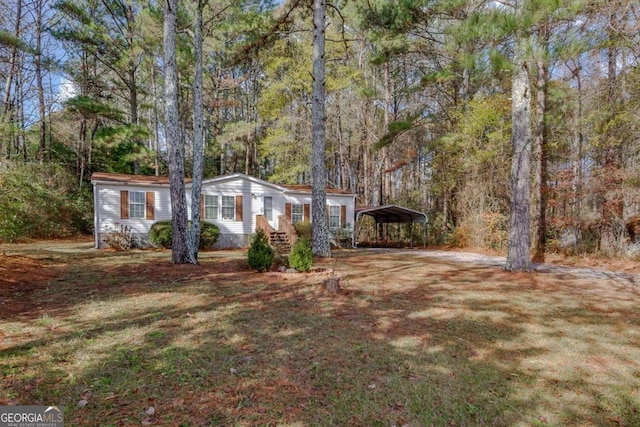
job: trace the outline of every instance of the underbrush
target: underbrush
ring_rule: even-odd
[[[12,163],[7,162],[0,169],[0,237],[0,241],[11,242],[26,238],[54,238],[90,233],[93,220],[93,202],[89,185],[87,183],[81,191],[76,177],[57,165],[41,165]]]

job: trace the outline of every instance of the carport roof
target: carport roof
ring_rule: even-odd
[[[427,214],[396,205],[387,205],[383,206],[359,208],[355,210],[355,220],[358,221],[362,215],[367,215],[373,217],[376,223],[427,223]]]

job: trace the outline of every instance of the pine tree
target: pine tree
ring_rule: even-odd
[[[191,253],[190,256],[190,261],[197,263],[200,231],[200,206],[201,202],[200,197],[203,174],[204,150],[204,118],[203,95],[203,19],[202,19],[204,4],[204,0],[198,0],[195,13],[194,26],[195,73],[193,86],[194,96],[193,131],[194,140],[193,145],[193,169],[191,203],[191,214],[192,216],[189,245]]]
[[[531,150],[532,143],[531,126],[531,96],[527,53],[530,40],[528,29],[522,26],[522,19],[524,15],[524,0],[515,0],[516,29],[513,59],[512,86],[512,127],[511,206],[508,249],[508,254],[505,269],[509,271],[527,271],[531,269],[530,243],[530,216]]]
[[[164,59],[164,93],[165,115],[165,129],[169,162],[169,173],[173,232],[172,239],[172,252],[171,263],[178,264],[196,263],[189,248],[188,220],[184,178],[184,163],[179,124],[178,107],[178,79],[176,59],[176,28],[177,0],[165,0],[164,9],[163,53]]]
[[[325,105],[325,32],[326,0],[314,0],[313,27],[313,66],[312,133],[312,154],[311,158],[312,168],[312,246],[314,255],[318,256],[327,257],[331,255],[329,237],[329,233],[326,214],[326,196],[327,176],[325,160],[325,148],[326,144],[325,125],[326,118]]]

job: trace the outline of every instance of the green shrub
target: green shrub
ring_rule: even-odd
[[[214,224],[207,222],[201,222],[200,234],[199,245],[199,249],[205,249],[214,245],[218,240],[220,232],[219,228]]]
[[[298,238],[309,239],[309,241],[312,237],[312,225],[310,222],[306,221],[301,221],[293,224]]]
[[[149,242],[155,246],[161,247],[167,249],[171,248],[172,242],[172,220],[164,220],[154,223],[151,227],[149,233]],[[201,222],[199,245],[199,249],[204,249],[211,246],[216,243],[219,237],[219,228],[214,224],[207,222]]]
[[[313,254],[310,240],[306,238],[301,238],[296,241],[289,256],[289,266],[299,271],[304,272],[309,271],[313,263]]]
[[[262,230],[257,230],[255,234],[253,235],[251,245],[248,252],[248,263],[251,268],[261,272],[267,271],[271,266],[274,260],[275,254],[273,249],[269,246],[267,237]]]
[[[93,205],[90,185],[84,185],[82,191],[74,175],[60,166],[47,164],[43,165],[14,163],[4,160],[0,165],[0,241],[12,242],[25,238],[43,238],[64,237],[90,232],[93,221]]]
[[[172,242],[172,220],[164,220],[156,222],[152,225],[149,231],[149,242],[155,246],[161,247],[167,249],[171,248]]]

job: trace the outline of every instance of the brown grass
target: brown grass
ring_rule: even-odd
[[[246,268],[244,251],[202,252],[200,266],[171,266],[167,251],[106,252],[89,249],[91,244],[48,242],[1,246],[0,266],[0,404],[64,404],[68,425],[168,425],[290,426],[491,425],[640,425],[640,306],[637,284],[627,278],[604,279],[566,273],[512,274],[493,266],[457,263],[416,251],[341,251],[319,265],[341,276],[341,292],[334,296],[323,289],[324,274],[257,274]],[[144,412],[152,405],[154,415]]]

